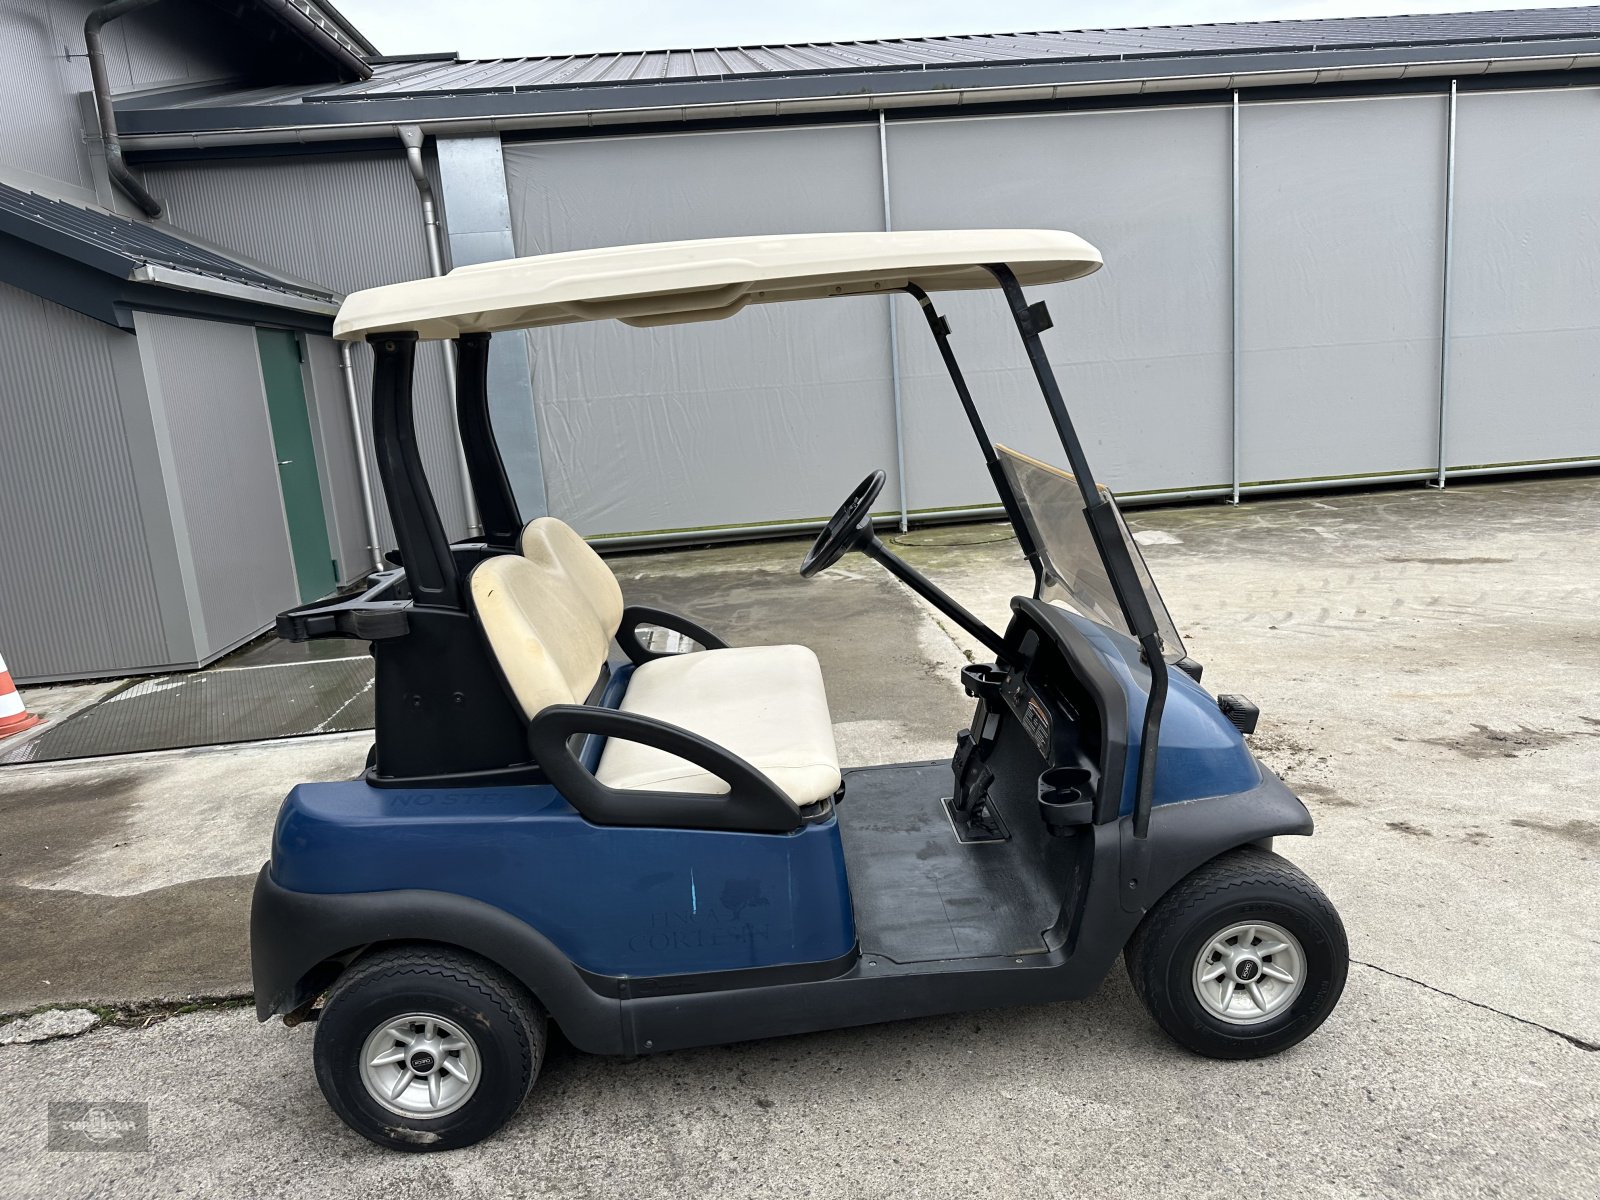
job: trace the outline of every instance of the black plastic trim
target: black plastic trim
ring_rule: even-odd
[[[729,991],[776,985],[809,983],[838,977],[850,969],[860,957],[860,948],[857,944],[844,954],[829,960],[712,972],[658,976],[608,976],[577,968],[579,974],[597,994],[622,999],[682,995],[704,992]]]
[[[1020,643],[1023,630],[1032,627],[1048,638],[1065,659],[1074,676],[1094,699],[1101,731],[1102,747],[1099,766],[1101,783],[1095,807],[1095,823],[1104,824],[1117,820],[1120,814],[1129,741],[1127,700],[1122,684],[1107,667],[1097,651],[1060,608],[1036,599],[1021,596],[1013,598],[1012,607],[1024,623],[1014,620],[1007,634],[1008,645]],[[1010,654],[1014,661],[1019,657],[1014,648]]]
[[[371,641],[402,637],[409,632],[410,599],[386,599],[404,580],[404,571],[396,570],[372,573],[363,591],[334,601],[316,601],[294,607],[278,614],[275,621],[275,633],[281,640],[296,642],[325,638],[342,638]]]
[[[616,637],[617,644],[637,666],[654,659],[674,656],[666,652],[653,651],[644,646],[637,633],[639,625],[651,625],[663,628],[688,636],[706,649],[727,649],[727,643],[713,633],[681,614],[668,610],[642,605],[628,605],[623,611]]]
[[[802,828],[804,817],[794,802],[754,766],[720,746],[688,730],[637,713],[580,705],[551,705],[540,711],[529,724],[528,740],[533,756],[549,779],[583,818],[599,825],[700,829],[785,834]],[[727,782],[730,790],[722,795],[612,788],[600,782],[580,761],[569,740],[582,733],[642,743],[687,760]]]
[[[527,986],[575,1046],[593,1053],[623,1053],[619,1000],[596,995],[570,960],[537,930],[493,905],[454,894],[423,890],[329,894],[296,892],[280,887],[272,878],[269,863],[258,875],[251,910],[251,961],[258,1020],[264,1021],[299,1008],[331,980],[324,964],[341,960],[369,946],[395,942],[430,942],[466,949],[500,965]]]

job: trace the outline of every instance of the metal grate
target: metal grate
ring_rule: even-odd
[[[0,764],[29,763],[287,738],[370,729],[373,724],[373,659],[364,656],[227,668],[144,680],[134,683],[18,745],[0,752]]]

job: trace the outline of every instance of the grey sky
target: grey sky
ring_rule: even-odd
[[[984,0],[334,0],[384,53],[456,50],[464,57],[505,57],[617,50],[836,40],[1243,20],[1459,11],[1497,7],[1496,3],[1360,0]],[[1520,7],[1567,7],[1535,0]]]

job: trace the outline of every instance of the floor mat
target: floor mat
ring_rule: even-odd
[[[1059,852],[1019,823],[1011,841],[994,844],[961,844],[940,801],[951,792],[952,776],[948,761],[935,764],[852,769],[845,773],[846,791],[838,813],[862,951],[903,962],[1042,953],[1047,950],[1041,933],[1055,921],[1059,904],[1048,876],[1060,873],[1040,862],[1041,856]]]
[[[0,750],[0,764],[30,763],[371,729],[373,725],[373,659],[365,655],[222,668],[137,681],[16,746]]]

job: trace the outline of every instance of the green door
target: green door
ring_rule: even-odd
[[[337,588],[337,573],[331,551],[301,366],[299,337],[289,331],[257,329],[257,338],[283,502],[301,601],[318,600]]]

